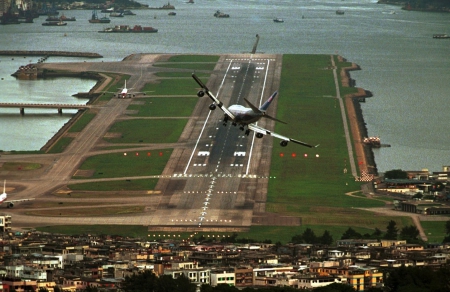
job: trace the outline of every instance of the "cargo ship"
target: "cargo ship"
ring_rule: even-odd
[[[103,30],[98,32],[103,33],[155,33],[159,30],[152,27],[143,27],[139,25],[135,25],[132,29],[129,25],[117,25],[114,27],[110,28],[106,28]]]

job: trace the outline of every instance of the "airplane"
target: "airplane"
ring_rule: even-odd
[[[209,107],[210,110],[215,110],[218,106],[224,113],[223,125],[226,126],[228,121],[231,120],[233,126],[237,126],[239,123],[239,128],[244,131],[247,136],[250,134],[250,130],[253,130],[256,134],[256,138],[261,138],[265,135],[270,135],[279,139],[281,139],[280,144],[283,147],[287,146],[289,141],[298,144],[311,148],[318,147],[319,145],[314,146],[307,143],[303,142],[287,137],[281,135],[258,126],[254,123],[263,117],[266,118],[286,124],[286,123],[273,117],[269,116],[266,112],[271,103],[276,97],[278,92],[276,90],[261,107],[257,107],[244,98],[249,107],[245,107],[241,105],[232,105],[227,108],[222,102],[213,95],[202,81],[193,72],[192,75],[193,79],[198,83],[201,88],[197,93],[197,97],[202,97],[206,94],[211,98],[213,102]]]
[[[6,201],[7,197],[6,190],[6,180],[4,180],[4,187],[3,192],[0,196],[0,204],[5,203],[7,204],[7,208],[12,208],[16,202],[21,202],[26,201],[33,200],[35,199],[28,199],[12,200]]]
[[[128,80],[125,80],[123,89],[122,89],[120,93],[110,92],[103,92],[106,93],[114,93],[114,96],[119,98],[123,98],[123,99],[127,97],[129,98],[137,96],[135,95],[137,94],[141,94],[146,95],[146,93],[144,92],[127,92],[133,88],[127,88],[126,81]]]

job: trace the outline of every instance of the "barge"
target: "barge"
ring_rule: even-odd
[[[158,32],[158,29],[151,27],[143,27],[139,25],[135,25],[132,29],[129,25],[117,25],[114,27],[110,28],[106,28],[103,30],[98,32],[103,33],[154,33]]]

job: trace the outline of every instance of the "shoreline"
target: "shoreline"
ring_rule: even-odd
[[[350,122],[353,143],[360,173],[366,172],[368,174],[378,176],[378,172],[372,147],[363,143],[363,138],[368,137],[368,133],[362,110],[360,103],[362,99],[373,96],[371,92],[358,87],[357,86],[358,93],[348,94],[343,97],[347,112],[347,118]],[[350,71],[361,70],[360,66],[354,63],[349,67],[345,67],[340,71],[342,86],[345,87],[355,87],[355,81],[350,76]],[[339,62],[348,61],[341,56],[338,56]]]
[[[73,77],[89,78],[96,79],[97,83],[87,92],[80,92],[72,96],[85,98],[89,98],[89,101],[85,104],[91,104],[100,96],[101,90],[111,82],[111,78],[101,73],[90,72],[71,72],[67,71],[63,73],[50,72],[46,77]],[[59,139],[65,135],[73,124],[78,121],[78,120],[86,110],[79,110],[62,127],[40,148],[40,151],[47,152],[57,143]],[[88,77],[86,77],[86,73],[88,73]]]

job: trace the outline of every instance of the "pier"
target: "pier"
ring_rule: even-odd
[[[25,114],[25,108],[34,108],[53,109],[57,109],[59,115],[60,114],[61,116],[63,108],[64,109],[73,109],[82,110],[87,109],[91,107],[90,105],[76,104],[40,104],[20,103],[0,103],[0,108],[19,108],[20,110],[20,114],[23,115]]]

